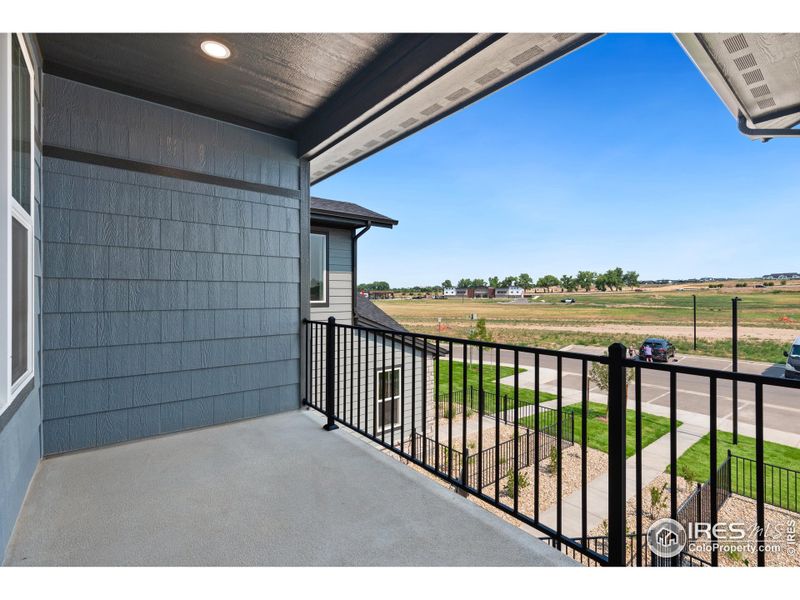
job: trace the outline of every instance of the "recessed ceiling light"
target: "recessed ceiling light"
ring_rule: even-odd
[[[204,53],[209,56],[216,59],[226,59],[230,57],[231,53],[228,47],[219,42],[211,40],[206,40],[201,43],[201,48]]]

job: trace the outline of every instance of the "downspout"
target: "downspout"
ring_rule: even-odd
[[[352,280],[352,300],[351,304],[352,320],[353,325],[357,325],[356,308],[357,296],[358,292],[357,287],[357,241],[361,236],[371,229],[372,225],[371,221],[367,221],[367,225],[357,233],[354,228],[351,240]]]

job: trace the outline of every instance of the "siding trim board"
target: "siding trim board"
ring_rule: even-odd
[[[42,150],[45,157],[77,162],[176,179],[232,188],[285,197],[297,200],[301,197],[300,191],[265,184],[261,184],[181,169],[87,152],[51,145],[45,145]]]

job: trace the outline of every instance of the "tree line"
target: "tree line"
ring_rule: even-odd
[[[468,278],[459,279],[457,285],[453,286],[452,282],[449,278],[442,282],[442,287],[457,287],[463,288],[474,287],[484,287],[503,288],[517,286],[525,289],[536,288],[542,288],[549,292],[552,288],[559,287],[564,291],[573,292],[581,289],[588,292],[593,288],[602,291],[611,290],[621,290],[625,287],[635,287],[639,285],[639,274],[634,271],[624,271],[619,266],[602,273],[598,273],[591,271],[580,271],[574,276],[565,274],[560,277],[551,274],[545,275],[534,281],[527,272],[516,276],[510,276],[503,278],[492,276],[487,279],[479,278],[472,279]]]
[[[404,288],[392,288],[387,281],[377,281],[370,283],[363,283],[358,285],[359,291],[386,291],[390,290],[414,293],[437,293],[441,288],[456,287],[462,288],[479,287],[506,288],[516,286],[526,289],[542,289],[549,292],[555,287],[567,292],[574,292],[579,290],[590,291],[594,288],[600,291],[608,291],[621,290],[625,287],[635,287],[639,285],[639,274],[634,271],[624,271],[619,266],[602,273],[598,273],[591,271],[578,271],[576,275],[564,275],[560,277],[550,274],[542,276],[535,280],[527,273],[501,278],[497,276],[485,278],[460,278],[455,286],[450,279],[444,280],[440,286],[411,286]]]

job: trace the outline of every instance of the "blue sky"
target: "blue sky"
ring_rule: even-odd
[[[359,281],[388,280],[393,286],[437,284],[447,278],[503,276],[526,272],[535,277],[550,273],[558,276],[583,270],[604,271],[615,266],[638,271],[644,279],[711,276],[745,276],[800,269],[797,239],[800,202],[800,144],[795,140],[751,141],[737,132],[735,121],[672,36],[661,34],[611,34],[312,187],[313,195],[355,202],[400,220],[395,230],[374,229],[359,240]]]

